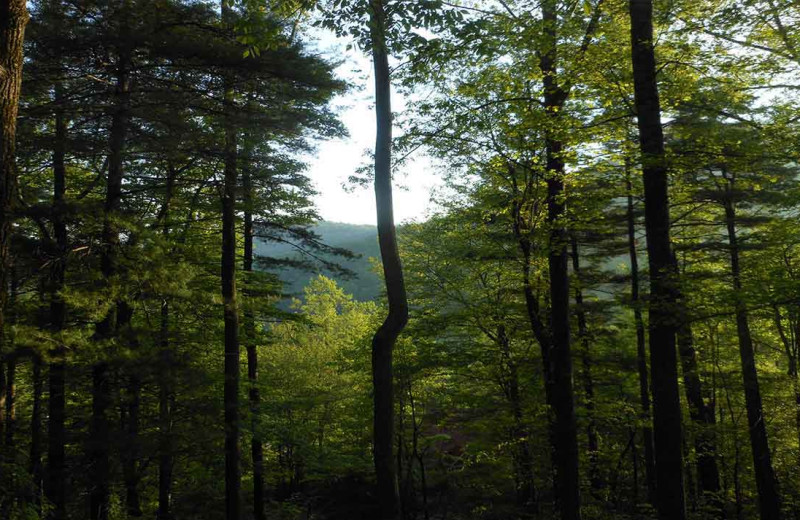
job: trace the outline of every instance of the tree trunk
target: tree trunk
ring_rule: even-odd
[[[24,32],[29,17],[26,0],[0,0],[0,363],[2,363],[2,350],[5,343],[5,314],[8,297],[7,288],[10,263],[10,249],[11,222],[17,181],[17,172],[15,158],[17,117],[22,78]]]
[[[159,433],[158,450],[159,454],[158,481],[158,507],[156,515],[157,520],[173,520],[171,509],[173,455],[172,432],[172,415],[174,396],[173,373],[173,359],[170,341],[170,312],[169,297],[165,296],[162,302],[160,312],[159,343],[159,371],[158,375],[159,387]],[[162,226],[162,235],[167,238],[170,232],[170,213],[176,173],[170,165],[166,186],[164,202],[161,210]]]
[[[557,13],[555,0],[547,0],[542,3],[544,47],[540,60],[540,68],[543,74],[544,106],[550,121],[545,136],[546,155],[548,223],[550,227],[550,237],[548,259],[550,282],[550,335],[552,341],[548,358],[550,377],[552,384],[552,404],[555,416],[554,429],[554,445],[556,476],[556,499],[562,520],[579,520],[581,516],[580,504],[579,452],[577,442],[577,425],[574,403],[573,372],[570,335],[569,284],[567,245],[567,234],[564,225],[565,212],[564,189],[565,164],[562,156],[563,144],[555,135],[562,107],[567,95],[558,83],[557,52]]]
[[[370,25],[375,83],[376,117],[377,133],[375,155],[375,188],[378,236],[388,301],[388,315],[373,337],[372,344],[372,363],[374,398],[373,446],[380,520],[396,519],[399,512],[399,490],[393,454],[394,422],[393,378],[392,359],[395,342],[408,321],[408,305],[402,268],[397,244],[393,210],[391,156],[392,133],[391,92],[386,35],[386,14],[384,8],[384,0],[371,0]]]
[[[121,206],[124,157],[130,108],[130,57],[127,50],[122,50],[118,58],[114,106],[110,134],[107,184],[102,235],[103,245],[101,260],[101,269],[105,284],[110,284],[118,271],[117,260],[119,244],[119,231],[116,221]],[[110,428],[107,412],[111,403],[109,367],[107,361],[98,361],[93,368],[92,411],[89,445],[90,475],[90,520],[107,520],[109,516],[110,484],[110,464],[109,460],[110,442]],[[115,304],[104,319],[96,325],[95,337],[100,341],[109,341],[117,331],[117,305]]]
[[[224,180],[222,205],[221,290],[224,308],[224,350],[225,354],[224,373],[225,480],[225,502],[226,520],[240,520],[240,488],[239,411],[239,391],[240,369],[239,322],[236,287],[236,195],[238,178],[237,169],[237,133],[232,116],[234,97],[233,79],[227,72],[224,79],[224,128],[225,138],[224,161]],[[233,14],[229,2],[222,0],[222,22],[226,29],[233,29]]]
[[[730,263],[735,301],[735,313],[749,430],[760,509],[761,520],[777,520],[781,519],[780,501],[777,479],[772,465],[757,373],[754,351],[748,319],[748,314],[742,293],[742,288],[739,252],[736,230],[736,213],[733,198],[733,180],[727,177],[728,184],[724,200],[724,206],[729,243]]]
[[[640,403],[640,416],[642,423],[642,434],[645,463],[645,477],[647,488],[647,501],[655,505],[656,495],[656,475],[654,455],[653,436],[651,425],[651,413],[650,390],[648,375],[645,328],[643,319],[639,289],[639,272],[635,230],[635,221],[632,180],[626,163],[627,208],[628,243],[631,268],[631,304],[633,308],[637,342],[637,367],[639,383]]]
[[[698,478],[701,498],[707,507],[713,507],[717,515],[722,513],[722,504],[718,495],[720,491],[720,480],[716,457],[715,413],[713,404],[705,402],[697,365],[697,358],[693,343],[692,332],[684,302],[678,301],[682,317],[677,334],[677,342],[680,355],[683,374],[684,386],[689,408],[690,418],[696,426],[696,431],[694,440]]]
[[[668,187],[660,104],[658,92],[653,37],[653,11],[652,0],[630,0],[631,36],[634,87],[645,194],[645,221],[650,279],[649,334],[653,396],[654,430],[658,515],[663,520],[683,520],[686,516],[683,475],[682,434],[676,346],[676,271],[671,250],[669,227]]]
[[[30,452],[29,469],[33,483],[33,502],[35,509],[41,517],[42,493],[42,441],[41,443],[42,423],[41,404],[43,389],[43,381],[41,371],[42,361],[38,355],[34,353],[32,360],[32,375],[33,397],[30,428]]]
[[[256,345],[256,333],[255,318],[251,307],[245,310],[244,317],[245,321],[244,326],[248,366],[249,395],[252,431],[251,448],[251,456],[253,467],[253,507],[255,520],[265,520],[264,485],[263,444],[258,430],[259,426],[259,411],[260,396],[258,385],[258,357]],[[254,261],[253,194],[251,175],[249,169],[245,169],[243,173],[244,229],[244,249],[243,270],[247,273],[252,273]],[[247,296],[247,287],[244,288],[245,296]]]
[[[581,271],[578,242],[575,237],[571,237],[571,244],[573,271],[578,282],[574,287],[575,301],[575,309],[577,318],[578,330],[581,346],[582,378],[587,418],[586,432],[589,461],[589,477],[592,493],[598,500],[602,500],[600,493],[604,485],[600,471],[599,459],[599,443],[596,420],[594,384],[591,371],[590,339],[588,329],[581,282]]]
[[[66,304],[61,294],[65,281],[66,266],[68,249],[68,238],[65,214],[66,171],[65,158],[67,128],[60,85],[56,85],[55,137],[52,161],[53,173],[53,226],[55,242],[55,258],[51,274],[50,326],[58,344],[51,352],[52,360],[49,368],[48,383],[49,394],[48,403],[48,449],[45,486],[45,494],[52,506],[48,514],[49,520],[65,520],[66,516],[65,427],[65,416],[66,404],[65,381],[66,370],[65,359],[66,350],[61,341],[60,335],[66,324]]]

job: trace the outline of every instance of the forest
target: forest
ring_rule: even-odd
[[[796,0],[0,0],[0,520],[359,520],[800,519],[800,3]],[[317,192],[308,165],[321,143],[348,138],[340,101],[362,90],[376,140],[357,171],[345,172],[352,188],[374,190],[373,226],[349,229],[323,221],[315,204],[332,193]],[[429,214],[403,222],[396,218],[398,185],[413,168],[427,168],[440,179]],[[356,77],[341,74],[345,57],[321,50],[320,40],[340,42],[370,65]]]

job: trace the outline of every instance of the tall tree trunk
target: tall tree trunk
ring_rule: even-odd
[[[248,367],[249,396],[252,432],[251,447],[251,456],[253,467],[253,504],[255,520],[265,520],[264,485],[263,444],[258,430],[259,426],[259,411],[260,396],[258,385],[258,357],[256,345],[256,329],[252,306],[249,306],[244,315],[245,322],[244,327]],[[244,230],[244,247],[243,270],[250,275],[253,271],[254,258],[253,195],[253,189],[250,171],[247,167],[243,172]],[[245,287],[245,297],[248,289]]]
[[[589,460],[589,478],[593,495],[598,499],[602,500],[600,493],[604,485],[600,471],[599,459],[599,442],[596,419],[594,384],[591,369],[592,364],[590,350],[590,340],[583,297],[578,240],[573,236],[571,240],[571,247],[573,271],[578,282],[574,288],[576,317],[577,315],[578,334],[581,344],[581,357],[582,367],[581,374],[585,399],[587,419],[586,431]]]
[[[117,222],[122,196],[123,166],[130,107],[130,57],[125,49],[118,57],[115,97],[110,134],[107,184],[102,235],[103,244],[101,267],[104,283],[111,284],[118,271],[117,260],[119,244],[119,231]],[[101,360],[94,365],[92,372],[92,412],[89,443],[90,477],[90,520],[107,520],[109,516],[110,494],[110,427],[107,413],[111,403],[110,375],[108,362]],[[104,319],[96,325],[95,337],[100,341],[109,341],[117,331],[117,306],[116,302]]]
[[[173,359],[170,341],[170,312],[169,297],[165,296],[162,302],[160,312],[159,345],[159,370],[158,374],[159,396],[159,430],[158,453],[159,460],[158,473],[158,507],[156,515],[157,520],[173,520],[171,508],[173,455],[172,430],[172,415],[174,396],[173,373]],[[162,228],[162,234],[166,239],[170,232],[170,212],[176,174],[175,170],[170,165],[166,186],[164,202],[161,210]]]
[[[653,37],[653,11],[652,0],[630,0],[632,60],[635,98],[645,193],[645,220],[650,278],[649,334],[653,395],[654,430],[658,515],[663,520],[683,520],[686,516],[683,475],[682,432],[676,349],[676,291],[677,275],[671,248],[669,232],[670,222],[669,214],[667,173],[660,104],[658,92]]]
[[[48,401],[48,449],[45,486],[45,494],[52,506],[48,514],[49,520],[66,520],[65,427],[65,411],[66,405],[65,382],[65,348],[61,341],[60,335],[66,324],[66,304],[61,294],[64,287],[68,246],[68,237],[65,216],[66,171],[65,158],[67,130],[60,85],[56,85],[55,137],[52,161],[53,173],[53,225],[55,244],[55,257],[51,277],[50,314],[50,327],[58,343],[51,353],[52,360],[49,368],[48,381],[49,396]]]
[[[563,157],[563,143],[556,136],[558,122],[567,94],[558,83],[557,52],[557,13],[555,0],[545,0],[542,4],[544,47],[540,60],[540,68],[543,74],[544,104],[549,121],[545,137],[546,154],[548,222],[550,229],[548,261],[550,280],[550,333],[552,341],[548,358],[550,377],[552,384],[552,403],[555,417],[553,441],[554,445],[556,476],[556,499],[562,520],[577,520],[581,518],[580,503],[579,453],[577,441],[577,425],[574,403],[573,374],[570,333],[568,256],[567,251],[567,236],[564,220],[565,215],[564,188],[565,163]]]
[[[391,92],[386,35],[386,15],[383,0],[370,0],[370,25],[375,83],[376,117],[377,132],[375,154],[375,188],[378,236],[388,301],[388,315],[373,337],[372,344],[372,363],[374,398],[373,446],[380,520],[395,519],[399,513],[399,495],[397,475],[392,451],[394,434],[393,369],[392,365],[393,349],[397,338],[405,327],[408,319],[408,305],[402,268],[397,243],[393,209],[391,157],[392,133]]]
[[[631,304],[633,308],[637,342],[637,367],[639,383],[640,405],[640,416],[642,423],[642,435],[644,451],[645,477],[647,488],[647,501],[655,505],[656,495],[656,475],[654,455],[653,436],[651,425],[651,413],[650,390],[648,374],[645,327],[641,307],[638,259],[636,240],[636,227],[634,205],[633,187],[628,166],[626,165],[627,209],[628,243],[631,268]]]
[[[740,260],[736,229],[736,215],[733,191],[734,180],[726,175],[728,184],[724,198],[724,205],[729,244],[731,274],[733,279],[737,331],[750,439],[757,487],[759,498],[760,514],[761,520],[777,520],[781,519],[780,500],[777,481],[772,464],[756,366],[755,357],[748,318],[748,314],[742,291]]]
[[[16,382],[17,352],[10,352],[6,357],[6,368],[5,407],[4,413],[5,415],[5,436],[3,441],[6,453],[11,454],[14,444],[16,413]]]
[[[224,78],[224,181],[222,201],[221,289],[224,308],[224,350],[225,354],[224,371],[225,482],[225,502],[226,520],[240,520],[240,495],[239,404],[240,356],[239,333],[239,321],[236,288],[236,195],[238,178],[237,167],[237,132],[233,118],[233,106],[235,98],[233,79],[228,72]],[[233,29],[233,13],[229,2],[222,0],[222,24],[228,31]]]
[[[0,372],[2,372],[3,353],[5,344],[5,316],[8,297],[7,289],[9,280],[11,220],[17,183],[17,172],[15,158],[17,118],[22,78],[24,32],[29,17],[26,0],[0,0]],[[0,417],[0,434],[5,437],[5,421]],[[4,399],[6,385],[0,384],[0,400]],[[5,453],[0,449],[0,456]],[[0,383],[4,378],[0,375]],[[0,416],[4,413],[0,409]]]

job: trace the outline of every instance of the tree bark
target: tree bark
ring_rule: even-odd
[[[43,382],[41,370],[42,366],[42,361],[40,357],[34,353],[32,359],[32,376],[33,398],[30,427],[30,443],[29,470],[33,483],[33,502],[35,509],[41,517],[42,493],[42,441],[41,437],[42,429],[42,420],[41,405],[43,389]]]
[[[15,159],[17,119],[22,79],[24,33],[29,17],[26,0],[0,0],[0,371],[2,371],[3,351],[5,344],[5,316],[8,299],[7,287],[9,282],[11,221],[17,184],[17,171]],[[3,434],[5,438],[9,425],[5,424]],[[9,387],[7,383],[2,389]]]
[[[651,407],[647,360],[645,327],[641,307],[638,259],[635,230],[636,226],[634,210],[633,193],[633,187],[629,171],[626,171],[628,243],[631,268],[631,304],[633,308],[637,342],[637,369],[639,382],[640,404],[640,418],[642,422],[642,437],[644,450],[645,476],[647,491],[647,501],[655,506],[656,494],[656,475],[654,455],[653,434],[651,424]]]
[[[397,244],[393,210],[391,155],[392,133],[391,86],[386,35],[386,15],[383,0],[370,0],[370,23],[372,54],[375,78],[376,121],[377,131],[375,154],[375,188],[378,236],[388,301],[388,315],[373,337],[372,344],[372,362],[374,401],[373,440],[373,453],[377,484],[377,497],[381,520],[395,519],[399,513],[399,489],[393,453],[394,423],[393,376],[392,358],[394,346],[408,319],[408,305],[402,267]]]
[[[231,75],[227,72],[224,78],[224,182],[222,198],[221,290],[224,309],[224,350],[225,354],[224,375],[225,481],[225,502],[226,520],[240,520],[240,493],[239,404],[240,356],[239,333],[239,321],[236,284],[236,197],[238,179],[237,164],[237,132],[232,114],[235,94]],[[227,29],[233,29],[233,13],[229,2],[222,0],[222,25]]]
[[[780,499],[777,480],[772,464],[763,410],[754,352],[746,306],[742,292],[741,272],[738,241],[736,230],[736,212],[733,197],[734,180],[723,173],[728,181],[724,200],[725,216],[729,242],[730,265],[733,282],[737,331],[750,439],[759,501],[761,520],[777,520],[781,519]]]
[[[630,0],[631,37],[635,100],[645,192],[645,220],[650,278],[649,333],[653,395],[654,430],[658,515],[663,520],[683,520],[686,516],[683,475],[682,433],[676,346],[676,271],[670,244],[667,170],[665,160],[665,151],[656,73],[656,66],[653,39],[653,11],[652,0]]]

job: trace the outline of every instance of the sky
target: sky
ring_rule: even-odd
[[[347,41],[326,33],[315,34],[317,52],[330,59],[345,59],[344,63],[336,71],[339,76],[354,84],[352,91],[334,100],[333,105],[341,107],[338,111],[342,121],[350,134],[348,138],[331,140],[319,144],[315,155],[305,158],[309,165],[308,173],[319,193],[315,201],[321,217],[326,221],[359,224],[376,224],[376,213],[374,195],[371,185],[367,187],[354,186],[347,190],[342,186],[368,159],[364,152],[374,149],[376,128],[374,108],[374,79],[371,68],[371,61],[358,49],[346,50]],[[399,175],[395,182],[394,199],[395,221],[399,223],[408,220],[423,220],[430,207],[430,191],[441,183],[425,156],[416,156],[408,168]],[[393,107],[396,112],[404,106],[402,97],[393,91]]]

